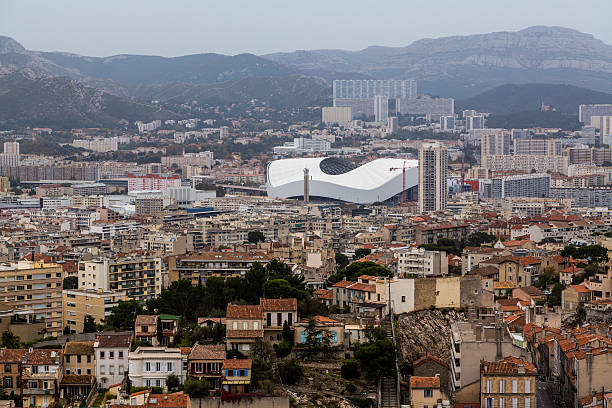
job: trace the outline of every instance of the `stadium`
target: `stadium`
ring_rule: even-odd
[[[368,204],[376,202],[400,202],[404,184],[408,200],[416,198],[418,179],[418,160],[410,160],[387,158],[377,159],[359,166],[342,159],[334,157],[302,158],[283,159],[270,162],[267,167],[266,181],[267,195],[272,198],[286,198],[303,199],[306,193],[310,201],[337,201],[361,204]],[[405,184],[401,177],[405,168]]]

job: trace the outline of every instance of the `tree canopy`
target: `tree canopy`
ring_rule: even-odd
[[[387,277],[392,276],[392,272],[386,268],[372,261],[358,261],[352,263],[337,273],[329,277],[328,280],[331,284],[345,279],[351,281],[355,281],[359,276],[364,275]]]

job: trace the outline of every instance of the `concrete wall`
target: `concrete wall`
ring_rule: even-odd
[[[482,304],[484,291],[483,292],[481,280],[478,277],[470,278],[463,277],[460,282],[460,306],[464,308],[470,307],[481,306],[486,306],[488,305]]]
[[[460,285],[461,277],[449,277],[447,278],[436,278],[435,305],[438,308],[456,308],[460,306]]]
[[[391,297],[394,313],[397,314],[412,312],[414,309],[414,304],[415,288],[414,279],[400,279],[393,282],[391,286]]]
[[[191,400],[191,408],[218,408],[222,407],[231,408],[290,408],[289,397],[285,396],[283,397],[271,397],[251,398],[253,399],[246,398],[239,401],[232,401],[224,402],[218,397],[211,397],[202,399],[192,398]]]
[[[423,310],[427,309],[431,306],[435,306],[436,302],[436,279],[423,278],[419,278],[414,280],[415,289],[414,306],[414,310]]]

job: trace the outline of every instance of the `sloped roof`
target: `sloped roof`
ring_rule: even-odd
[[[94,342],[66,342],[64,349],[64,355],[81,355],[94,354]]]
[[[228,304],[227,307],[226,318],[231,319],[263,319],[263,307],[260,305],[238,305]]]
[[[264,311],[276,312],[287,311],[297,311],[297,298],[289,298],[287,299],[261,299],[261,305]]]
[[[252,360],[250,359],[226,359],[223,363],[222,369],[251,369],[252,364]]]
[[[411,388],[440,388],[440,377],[430,377],[410,376],[410,384]]]
[[[188,358],[192,359],[213,360],[224,360],[226,357],[226,350],[224,345],[203,345],[196,343],[192,348]]]

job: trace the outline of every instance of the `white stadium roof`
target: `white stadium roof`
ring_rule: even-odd
[[[302,197],[304,190],[304,169],[308,168],[310,177],[309,186],[309,197],[318,197],[362,204],[386,200],[402,192],[402,167],[406,166],[406,189],[416,186],[418,182],[418,160],[412,160],[385,158],[371,161],[356,168],[342,159],[331,157],[299,158],[276,160],[268,164],[267,171],[267,188],[268,196],[272,198],[279,198]]]

